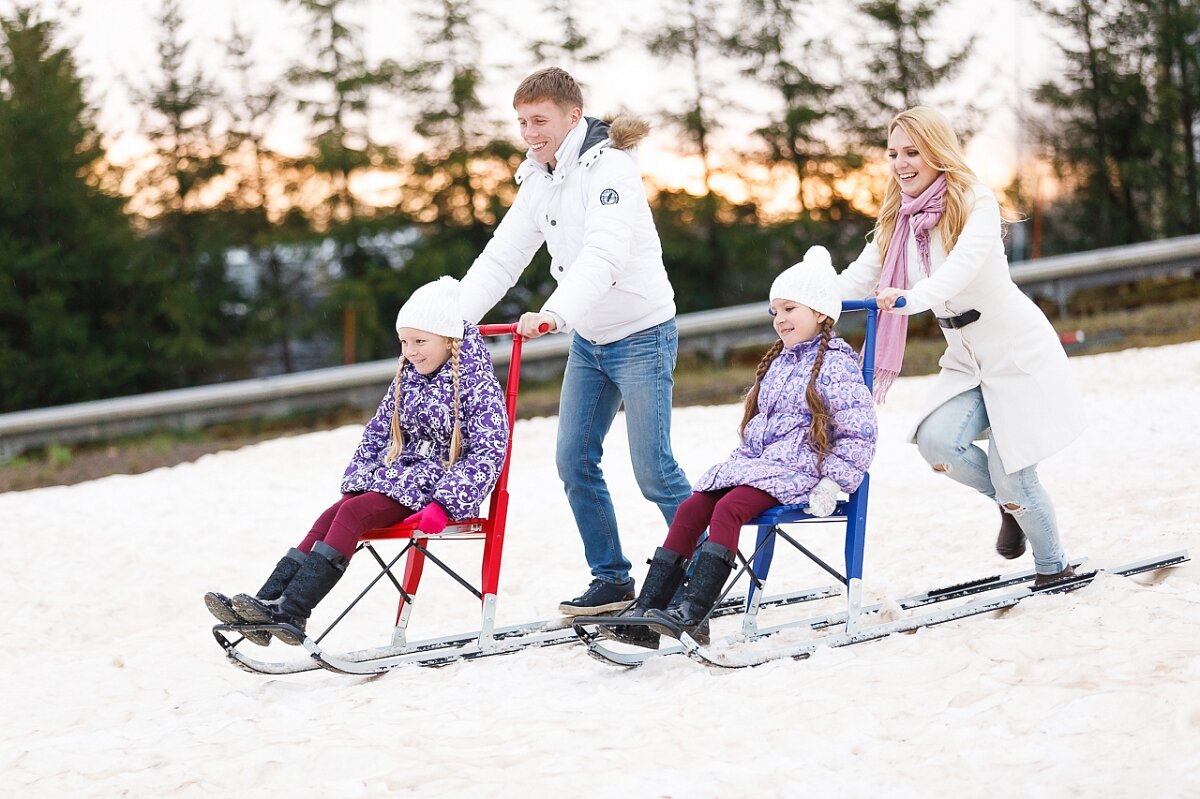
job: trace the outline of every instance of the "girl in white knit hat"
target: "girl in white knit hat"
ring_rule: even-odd
[[[660,629],[673,635],[685,631],[702,643],[707,641],[706,618],[734,565],[739,533],[745,522],[773,505],[807,503],[811,514],[825,517],[834,511],[837,493],[857,490],[874,456],[878,425],[871,395],[865,385],[855,350],[832,332],[842,306],[836,278],[827,249],[817,246],[807,252],[803,261],[780,273],[770,289],[770,311],[779,338],[758,363],[754,384],[745,397],[744,415],[739,428],[741,443],[726,460],[707,471],[678,510],[663,546],[656,550],[636,604],[622,616],[649,616],[664,621]],[[601,632],[624,642],[657,648],[660,633],[645,625],[600,625]],[[663,611],[685,577],[685,569],[705,528],[710,534],[700,551],[681,604]]]
[[[395,379],[366,428],[340,483],[341,497],[321,514],[298,546],[288,551],[256,595],[239,594],[231,599],[213,591],[205,595],[206,607],[224,624],[288,624],[302,632],[313,608],[339,580],[364,531],[412,520],[424,533],[440,533],[449,522],[475,517],[483,500],[495,487],[507,450],[509,426],[504,397],[480,332],[461,318],[459,282],[447,276],[416,289],[398,313],[396,327],[402,351]],[[247,630],[246,639],[264,645],[270,642],[270,633]],[[290,645],[301,641],[281,629],[274,635]]]

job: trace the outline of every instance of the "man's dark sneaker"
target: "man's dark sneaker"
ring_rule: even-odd
[[[616,584],[598,579],[594,579],[586,591],[579,596],[562,602],[559,606],[559,613],[570,616],[595,615],[622,610],[635,599],[635,581],[631,578],[624,583]]]
[[[1076,576],[1076,572],[1072,566],[1068,565],[1065,569],[1059,572],[1051,574],[1036,574],[1033,586],[1036,589],[1054,584]]]

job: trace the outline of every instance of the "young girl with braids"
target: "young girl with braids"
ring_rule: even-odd
[[[459,283],[446,276],[416,290],[398,313],[396,327],[402,349],[396,377],[365,430],[341,482],[341,498],[322,513],[299,545],[287,552],[256,596],[238,594],[231,599],[213,591],[205,595],[206,606],[221,623],[289,624],[303,632],[310,613],[340,579],[364,531],[412,520],[424,533],[440,533],[449,521],[476,517],[482,501],[495,487],[507,450],[509,427],[503,393],[494,373],[489,353],[477,328],[463,321],[459,307]],[[267,632],[247,632],[246,638],[264,646],[272,638]],[[278,630],[275,635],[288,644],[300,644],[294,637]]]
[[[744,417],[739,428],[741,443],[726,460],[705,472],[678,510],[663,545],[656,550],[636,604],[620,615],[638,617],[649,615],[667,622],[661,629],[675,635],[684,630],[702,642],[708,639],[705,620],[734,565],[739,534],[744,522],[773,505],[807,503],[810,514],[826,517],[834,511],[838,491],[852,492],[859,486],[874,456],[878,426],[872,398],[863,381],[857,353],[832,331],[842,306],[829,253],[819,246],[809,249],[803,261],[780,273],[769,290],[770,310],[779,339],[763,356],[745,401]],[[646,625],[602,625],[603,633],[629,643],[657,649],[660,634]],[[701,549],[680,603],[663,612],[681,582],[700,535],[707,527],[710,536]]]

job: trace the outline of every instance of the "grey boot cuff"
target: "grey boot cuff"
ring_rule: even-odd
[[[307,554],[294,547],[286,552],[286,557],[301,563],[303,563],[307,557]]]
[[[655,561],[663,561],[672,564],[683,563],[686,559],[677,553],[664,547],[658,547],[655,551],[652,559],[648,563]]]
[[[706,552],[719,558],[729,564],[736,564],[736,554],[731,550],[712,541],[705,541],[701,547],[701,552]]]
[[[312,555],[320,555],[337,569],[344,571],[348,562],[346,557],[338,550],[330,546],[323,541],[316,541],[313,546],[311,552]]]

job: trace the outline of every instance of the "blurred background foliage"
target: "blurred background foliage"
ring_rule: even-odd
[[[524,155],[514,125],[499,125],[484,101],[478,3],[473,0],[416,0],[400,10],[419,31],[423,48],[406,59],[368,59],[347,0],[281,0],[306,17],[312,37],[303,62],[264,80],[251,36],[234,26],[225,40],[221,75],[196,68],[181,0],[163,0],[155,14],[157,68],[133,92],[150,152],[133,180],[110,158],[69,39],[34,3],[13,3],[0,16],[0,412],[396,356],[393,315],[411,289],[442,274],[463,275],[516,195],[511,176]],[[948,0],[853,2],[861,37],[855,59],[807,36],[801,20],[833,0],[658,0],[663,26],[622,38],[665,67],[680,68],[692,79],[649,117],[675,135],[679,154],[700,160],[704,185],[695,193],[647,185],[680,313],[761,299],[773,275],[817,242],[829,246],[838,265],[854,259],[871,227],[884,127],[893,113],[918,102],[942,106],[968,135],[981,111],[955,81],[975,54],[974,38],[938,39],[936,21]],[[1012,216],[1026,220],[1012,256],[1019,259],[1200,232],[1200,6],[1192,0],[1029,2],[1030,20],[1054,30],[1064,68],[1029,93],[1021,120],[1037,170],[1019,172],[1004,195]],[[774,100],[732,162],[773,175],[780,193],[795,195],[784,213],[721,194],[717,174],[729,169],[730,153],[716,153],[723,123],[744,112],[730,83],[733,76],[753,82]],[[552,24],[512,44],[514,79],[547,63],[571,68],[610,56],[574,2],[555,0],[542,9]],[[553,288],[544,250],[487,320],[508,320],[543,301]],[[372,109],[384,98],[402,100],[410,136],[402,143],[378,141],[369,123]],[[273,150],[266,131],[286,114],[307,124],[308,151],[298,156]]]

